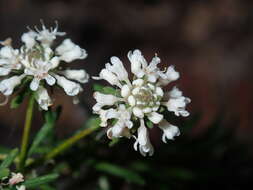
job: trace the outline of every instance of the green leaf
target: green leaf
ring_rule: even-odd
[[[3,168],[5,169],[0,169],[0,180],[5,177],[9,176],[10,172],[11,171],[7,168]]]
[[[140,175],[133,171],[120,167],[116,165],[104,162],[102,162],[97,164],[96,163],[95,167],[97,170],[105,172],[115,176],[121,177],[122,178],[129,182],[131,182],[140,185],[144,185],[145,183],[145,181]]]
[[[34,188],[34,187],[38,188],[40,185],[49,183],[57,179],[59,175],[57,174],[50,174],[48,175],[47,175],[31,179],[26,180],[23,184],[24,185],[28,188]]]
[[[116,89],[112,87],[99,85],[100,84],[96,84],[93,86],[93,90],[96,91],[97,91],[104,94],[111,94],[116,96],[120,96],[120,92]]]
[[[0,166],[0,170],[5,168],[9,167],[17,156],[18,154],[18,149],[15,149],[11,151],[1,164]]]
[[[49,111],[45,112],[45,123],[39,131],[35,137],[32,144],[30,150],[29,148],[28,156],[29,156],[34,153],[41,143],[48,135],[53,129],[54,126],[56,122],[59,117],[61,108],[58,107],[56,111],[55,112],[51,111]]]
[[[49,132],[53,129],[54,123],[50,123],[52,122],[48,123],[45,123],[39,131],[35,137],[30,149],[29,148],[28,156],[29,156],[34,153],[37,148],[38,148],[41,143],[47,136]]]

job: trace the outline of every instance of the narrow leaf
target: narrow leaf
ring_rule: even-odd
[[[47,175],[31,179],[26,180],[23,184],[24,185],[28,188],[34,188],[34,187],[38,188],[40,185],[45,184],[46,184],[53,181],[58,178],[58,174],[51,174]]]
[[[11,151],[1,164],[0,166],[0,170],[5,168],[9,167],[17,156],[18,154],[18,149],[15,149]]]
[[[8,168],[3,168],[5,169],[0,169],[0,180],[5,177],[9,176],[10,171],[9,170]]]

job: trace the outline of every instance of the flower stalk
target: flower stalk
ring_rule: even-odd
[[[31,127],[33,115],[34,104],[35,100],[33,93],[30,97],[27,109],[26,114],[25,122],[23,131],[22,140],[19,164],[19,170],[22,171],[23,171],[25,166],[27,155],[29,139]]]
[[[101,126],[93,126],[95,127],[86,128],[80,131],[71,137],[66,140],[62,143],[52,150],[45,156],[45,160],[47,161],[52,159],[57,156],[63,152],[67,149],[69,148],[81,139],[87,136],[99,128]]]

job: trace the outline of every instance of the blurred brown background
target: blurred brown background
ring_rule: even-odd
[[[200,134],[216,117],[222,117],[225,127],[238,127],[238,138],[251,142],[253,132],[252,128],[253,120],[252,108],[253,104],[253,62],[253,1],[249,0],[137,0],[108,0],[104,1],[82,0],[0,0],[0,39],[3,40],[8,37],[12,37],[16,47],[20,44],[20,37],[23,32],[27,31],[26,26],[40,25],[39,19],[43,19],[47,26],[54,25],[54,21],[58,20],[60,27],[60,31],[66,31],[68,37],[88,51],[88,58],[73,65],[73,67],[85,68],[91,76],[97,75],[109,58],[114,55],[120,57],[128,67],[129,63],[126,56],[128,51],[136,48],[140,49],[149,61],[157,52],[162,60],[161,66],[174,65],[181,74],[180,80],[176,83],[179,88],[183,90],[185,95],[191,98],[192,102],[188,108],[192,114],[201,113],[201,119],[193,132],[195,135]],[[84,86],[84,93],[80,96],[82,105],[72,105],[72,99],[62,95],[63,91],[54,96],[56,104],[63,104],[64,108],[63,114],[58,124],[59,135],[68,135],[76,129],[86,120],[88,112],[86,108],[91,108],[94,102],[92,98],[92,82]],[[17,144],[21,134],[25,105],[19,109],[11,110],[6,107],[0,107],[0,144]],[[34,124],[39,128],[41,123],[41,116],[38,111]]]

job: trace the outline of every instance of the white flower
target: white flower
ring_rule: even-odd
[[[12,70],[18,70],[22,67],[19,60],[19,50],[14,49],[10,46],[5,46],[0,49],[0,76],[4,76],[8,75],[11,71]]]
[[[160,84],[164,86],[168,85],[167,84],[176,80],[181,76],[179,74],[176,70],[175,72],[174,66],[170,66],[165,73],[161,72],[159,73],[161,77],[159,81]]]
[[[119,87],[122,87],[122,85],[121,85],[119,80],[117,76],[107,69],[102,69],[99,75],[99,77],[93,77],[93,79],[97,80],[101,80],[101,79],[105,80],[111,84],[111,85],[115,85]]]
[[[175,88],[168,93],[165,93],[163,89],[164,85],[179,78],[179,73],[174,70],[174,67],[170,67],[165,71],[161,71],[158,66],[161,61],[159,57],[156,55],[149,64],[147,62],[140,51],[141,50],[136,50],[128,52],[128,57],[131,63],[131,70],[134,75],[133,80],[129,80],[129,76],[120,59],[116,57],[111,57],[111,64],[107,63],[104,69],[101,70],[99,77],[95,77],[95,79],[103,79],[120,89],[120,95],[115,96],[112,94],[103,94],[99,92],[93,93],[97,103],[93,107],[93,112],[100,115],[102,127],[108,126],[107,134],[108,138],[135,137],[135,130],[138,134],[134,146],[135,150],[139,150],[141,154],[145,156],[146,154],[153,155],[154,149],[149,139],[147,125],[156,127],[159,126],[164,132],[162,140],[166,143],[166,139],[172,139],[180,134],[178,128],[168,123],[164,118],[163,107],[166,106],[168,110],[173,112],[178,116],[187,116],[190,114],[185,109],[186,105],[190,102],[190,99],[182,96],[182,92]],[[114,125],[111,124],[108,120],[114,121]],[[139,120],[141,126],[136,126]],[[150,121],[154,125],[149,125]]]
[[[95,113],[101,109],[102,107],[107,105],[109,106],[113,105],[117,102],[121,100],[121,99],[113,95],[109,94],[103,94],[99,92],[95,92],[93,95],[94,99],[95,98],[97,102],[93,107],[93,110]]]
[[[143,77],[145,73],[144,74],[143,67],[144,69],[147,65],[147,63],[140,50],[135,50],[132,52],[133,51],[129,51],[128,56],[129,59],[131,63],[131,69],[132,73],[136,75],[139,78]]]
[[[65,70],[61,72],[63,73],[62,74],[69,79],[75,80],[81,83],[87,83],[89,79],[89,76],[87,72],[83,70]]]
[[[128,74],[126,70],[123,65],[123,64],[118,57],[113,56],[112,58],[111,56],[111,61],[112,65],[109,63],[108,63],[105,65],[107,70],[108,70],[117,76],[118,80],[120,81],[124,81],[128,82],[129,81],[128,76]]]
[[[24,181],[24,176],[20,173],[12,173],[12,176],[9,180],[9,184],[11,185],[15,185],[19,183]]]
[[[107,121],[110,119],[119,117],[118,116],[118,112],[114,109],[102,110],[104,109],[99,109],[98,113],[100,117],[101,121],[100,126],[102,127],[106,127],[107,125]]]
[[[181,116],[185,117],[189,116],[189,112],[185,110],[186,105],[192,101],[189,98],[182,96],[182,92],[177,88],[175,86],[169,94],[170,98],[168,102],[167,102],[163,104],[167,107],[168,111],[170,111],[174,112],[176,116]]]
[[[145,69],[145,73],[147,77],[147,80],[152,83],[156,82],[156,81],[159,77],[159,72],[160,74],[159,68],[156,66],[161,62],[159,57],[155,56],[150,63]]]
[[[24,45],[29,49],[31,49],[36,43],[36,41],[37,33],[33,31],[28,31],[30,32],[24,33],[21,37],[21,41],[26,44]]]
[[[80,84],[74,82],[69,80],[62,76],[56,75],[54,75],[57,80],[57,84],[62,87],[67,95],[71,96],[75,96],[81,92],[82,90],[82,86],[81,88]]]
[[[154,123],[155,124],[156,124],[160,123],[163,118],[163,115],[156,112],[153,112],[148,115],[148,119]]]
[[[35,98],[39,105],[43,110],[48,110],[48,107],[52,105],[52,101],[48,94],[47,90],[44,87],[40,86],[36,93],[36,94]]]
[[[179,136],[180,135],[180,131],[178,127],[171,124],[165,120],[163,120],[159,125],[159,129],[160,127],[163,131],[162,139],[164,143],[167,143],[166,139],[173,140],[174,140],[175,135],[176,136]]]
[[[56,52],[60,57],[60,59],[68,63],[78,59],[85,59],[87,56],[87,54],[85,50],[81,48],[77,45],[73,43],[70,39],[65,39],[62,43],[61,45],[56,48]]]
[[[36,36],[36,40],[40,41],[42,44],[42,45],[46,46],[50,46],[52,43],[56,38],[56,36],[63,36],[67,33],[63,32],[58,32],[58,25],[57,21],[56,24],[55,28],[50,28],[50,30],[46,28],[43,22],[41,20],[42,26],[42,30],[39,30],[37,27],[35,28],[37,33]]]
[[[117,120],[117,122],[111,127],[107,130],[107,135],[110,139],[115,138],[119,138],[124,136],[129,138],[131,135],[129,131],[133,126],[133,124],[131,120],[131,113],[126,108],[124,105],[120,105],[117,111],[117,115],[115,115]]]
[[[6,96],[8,96],[12,94],[15,87],[19,85],[24,77],[25,77],[25,75],[21,75],[19,76],[14,76],[7,79],[1,81],[0,84],[0,92],[4,94]]]
[[[152,156],[154,152],[154,149],[151,143],[150,142],[148,131],[144,124],[144,120],[142,118],[141,120],[141,124],[139,128],[138,129],[138,136],[135,143],[134,144],[134,148],[137,152],[138,148],[139,148],[140,153],[144,156],[146,156],[146,154],[150,154],[148,155]]]
[[[29,29],[29,31],[21,36],[21,40],[24,44],[18,49],[13,49],[11,45],[11,39],[8,39],[0,43],[3,46],[0,50],[0,76],[4,76],[8,79],[0,80],[0,90],[6,97],[13,93],[15,87],[21,84],[23,78],[30,82],[30,89],[35,93],[37,102],[43,110],[47,110],[52,103],[51,99],[48,94],[46,88],[47,85],[51,86],[58,85],[63,88],[67,95],[72,96],[77,96],[83,89],[79,83],[84,83],[88,82],[89,76],[85,70],[79,69],[81,70],[70,69],[64,70],[61,66],[61,61],[70,62],[79,59],[83,59],[87,57],[86,51],[75,44],[69,39],[64,40],[62,44],[55,49],[52,46],[57,36],[62,36],[66,34],[63,32],[58,32],[58,24],[53,28],[47,29],[42,21],[42,29],[40,30],[35,26],[35,30]],[[11,75],[8,74],[15,74]]]

